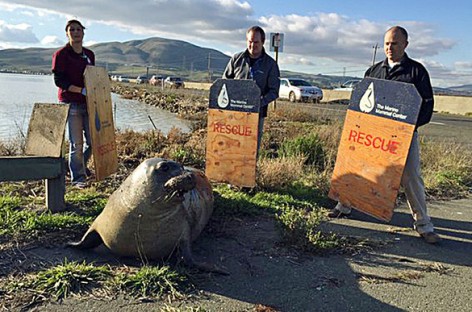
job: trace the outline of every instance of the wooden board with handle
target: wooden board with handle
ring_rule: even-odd
[[[254,187],[256,182],[257,141],[258,135],[260,100],[260,91],[253,80],[236,80],[218,79],[210,89],[210,102],[208,116],[208,130],[206,152],[206,168],[205,172],[208,178],[213,181],[229,183],[241,187]]]
[[[85,87],[87,91],[86,95],[87,101],[87,107],[89,118],[89,123],[92,139],[92,148],[96,179],[99,181],[116,172],[118,167],[118,160],[116,148],[115,133],[109,77],[105,68],[94,66],[87,66],[84,75]]]
[[[390,221],[392,216],[403,172],[414,131],[421,103],[421,99],[414,85],[392,81],[367,78],[360,82],[353,92],[347,112],[331,182],[329,197],[358,210],[385,221]]]

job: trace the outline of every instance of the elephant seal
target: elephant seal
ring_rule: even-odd
[[[69,243],[69,246],[80,248],[94,248],[103,243],[107,247],[114,253],[123,256],[136,256],[144,260],[153,259],[159,260],[169,258],[175,251],[180,251],[185,264],[209,271],[221,272],[216,267],[194,261],[191,252],[191,242],[197,238],[207,223],[213,211],[213,204],[214,200],[211,186],[207,178],[202,172],[192,168],[184,167],[176,162],[160,158],[154,158],[146,160],[137,167],[111,196],[103,211],[95,220],[79,242]]]

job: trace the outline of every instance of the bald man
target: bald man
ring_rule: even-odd
[[[395,26],[387,30],[384,37],[384,50],[386,59],[374,65],[366,71],[365,77],[369,77],[396,81],[414,84],[422,99],[419,114],[401,181],[401,184],[404,188],[408,204],[414,220],[414,228],[425,241],[432,244],[438,243],[441,239],[434,231],[434,227],[428,214],[426,205],[424,185],[420,169],[420,159],[417,128],[430,122],[432,116],[434,103],[433,92],[428,72],[423,65],[416,61],[409,58],[405,51],[408,45],[408,33],[403,27]],[[339,203],[327,216],[334,218],[348,216],[352,209]]]

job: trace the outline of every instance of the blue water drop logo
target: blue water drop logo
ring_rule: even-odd
[[[99,115],[97,109],[95,109],[95,126],[97,131],[99,132],[101,128],[101,123]]]

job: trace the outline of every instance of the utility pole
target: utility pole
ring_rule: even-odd
[[[211,52],[209,52],[208,57],[208,66],[209,82],[213,81],[212,80],[211,73]]]
[[[279,47],[277,44],[275,47],[274,45],[275,57],[275,61],[277,65],[278,63],[278,57]],[[273,108],[275,112],[276,109],[276,98],[273,102]],[[277,33],[276,35],[278,36],[279,34]]]
[[[374,65],[375,64],[376,54],[377,49],[379,49],[378,44],[377,42],[375,45],[376,46],[372,46],[373,50],[373,52],[372,65]]]

